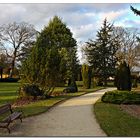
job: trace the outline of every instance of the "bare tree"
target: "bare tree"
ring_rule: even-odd
[[[29,44],[31,44],[35,41],[36,37],[36,31],[33,26],[33,25],[23,22],[19,23],[14,22],[9,24],[3,25],[0,28],[0,38],[2,45],[2,46],[5,51],[5,52],[10,59],[11,61],[11,71],[9,77],[12,77],[13,75],[14,70],[15,66],[15,63],[22,54],[23,56],[23,51],[21,50],[28,48]]]
[[[140,54],[140,52],[137,52],[137,50],[139,47],[139,42],[137,38],[139,35],[139,33],[137,29],[128,28],[116,27],[114,31],[118,38],[119,42],[119,48],[116,55],[117,55],[119,61],[121,61],[125,60],[129,65],[131,69],[135,66],[139,65],[138,64],[138,57]]]

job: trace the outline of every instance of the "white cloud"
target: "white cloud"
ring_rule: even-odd
[[[140,23],[140,20],[136,19],[134,19],[125,18],[123,19],[124,20],[118,21],[113,25],[118,26],[120,26],[125,28],[126,27],[130,27],[140,29],[140,25],[139,27]]]
[[[48,24],[49,20],[55,15],[62,17],[62,19],[72,31],[74,35],[74,36],[78,41],[82,41],[82,40],[86,41],[90,38],[94,37],[96,33],[97,29],[99,29],[101,26],[104,19],[107,18],[108,21],[111,22],[115,21],[115,24],[122,25],[126,25],[130,24],[133,26],[139,25],[138,20],[132,21],[134,20],[129,19],[129,13],[126,12],[130,11],[130,4],[115,4],[109,3],[103,4],[105,3],[95,4],[59,4],[54,3],[52,4],[0,4],[0,24],[8,23],[14,21],[19,22],[23,21],[28,22],[34,25],[38,29],[36,30],[41,30],[44,26]],[[124,19],[124,17],[128,17],[128,20]]]
[[[87,41],[87,40],[94,37],[95,36],[95,32],[97,29],[96,25],[94,24],[89,24],[85,25],[82,25],[76,28],[72,29],[74,33],[74,37],[77,38],[78,41],[85,40],[83,41]]]
[[[109,22],[114,21],[118,18],[124,15],[129,11],[127,10],[122,10],[120,11],[114,11],[116,12],[112,11],[104,13],[100,13],[99,15],[99,19],[102,20],[104,20],[106,17]]]

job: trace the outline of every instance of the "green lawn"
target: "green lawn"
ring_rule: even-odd
[[[18,95],[17,96],[17,91],[19,87],[19,83],[6,83],[0,82],[0,105],[3,104],[8,103],[6,102],[10,103],[8,102],[13,102],[15,99],[16,101],[16,99]]]
[[[24,115],[24,117],[35,115],[46,111],[48,108],[49,107],[58,102],[65,99],[80,95],[85,93],[86,92],[92,92],[96,90],[100,89],[103,87],[99,87],[92,89],[83,89],[81,86],[77,89],[79,89],[79,92],[75,93],[68,93],[64,95],[54,97],[49,99],[43,100],[39,100],[35,102],[29,103],[31,104],[24,105],[21,107],[14,108],[17,110],[22,110]],[[7,103],[13,103],[18,97],[18,93],[17,91],[20,85],[20,83],[0,83],[0,105]],[[55,92],[59,92],[64,91],[62,90],[66,87],[57,87],[56,89],[55,87]]]
[[[121,137],[126,136],[124,137],[131,136],[139,136],[140,138],[140,119],[134,117],[121,110],[119,107],[119,105],[110,104],[101,102],[102,101],[99,101],[95,104],[94,109],[97,120],[99,123],[101,127],[106,133],[109,136],[113,136],[111,137],[117,136]]]

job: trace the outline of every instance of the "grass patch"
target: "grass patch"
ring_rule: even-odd
[[[102,89],[102,87],[98,87],[91,89],[84,89],[80,86],[79,88],[78,86],[79,92],[73,93],[68,93],[64,95],[60,95],[49,99],[39,100],[35,102],[33,102],[29,104],[24,105],[20,107],[16,107],[15,110],[22,110],[23,112],[24,117],[26,117],[39,114],[43,112],[47,111],[48,108],[58,102],[62,100],[77,96],[84,94],[86,92],[92,92],[97,90]],[[12,103],[17,99],[18,95],[17,91],[20,85],[20,83],[6,83],[2,82],[1,84],[0,82],[0,105],[2,105],[8,103]],[[56,87],[54,92],[62,92],[65,87]],[[79,83],[80,84],[82,84],[81,80]]]
[[[95,114],[98,121],[101,127],[106,133],[109,136],[116,137],[114,136],[125,137],[123,136],[127,137],[140,136],[140,119],[136,118],[132,116],[131,116],[122,110],[121,109],[118,105],[106,103],[101,102],[101,100],[100,100],[95,104],[94,108]]]
[[[0,105],[8,103],[12,103],[13,102],[17,99],[18,96],[17,91],[19,87],[19,83],[18,82],[16,83],[9,83],[5,82],[7,83],[1,82],[0,83]]]
[[[48,110],[48,108],[59,101],[63,99],[64,98],[59,98],[56,97],[52,98],[48,100],[40,100],[36,102],[31,103],[27,105],[23,105],[22,107],[18,107],[14,110],[22,110],[23,114],[23,117],[27,117],[35,115],[37,115],[44,112]]]

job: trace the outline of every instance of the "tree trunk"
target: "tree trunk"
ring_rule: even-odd
[[[68,82],[68,86],[72,85],[71,84],[71,79],[69,77]]]
[[[3,68],[0,68],[0,70],[1,80],[3,77],[2,78],[3,73]]]
[[[15,65],[15,58],[17,57],[14,57],[11,64],[11,68],[9,76],[11,79],[13,77]]]
[[[107,78],[105,76],[104,81],[104,85],[106,88],[107,84]]]

